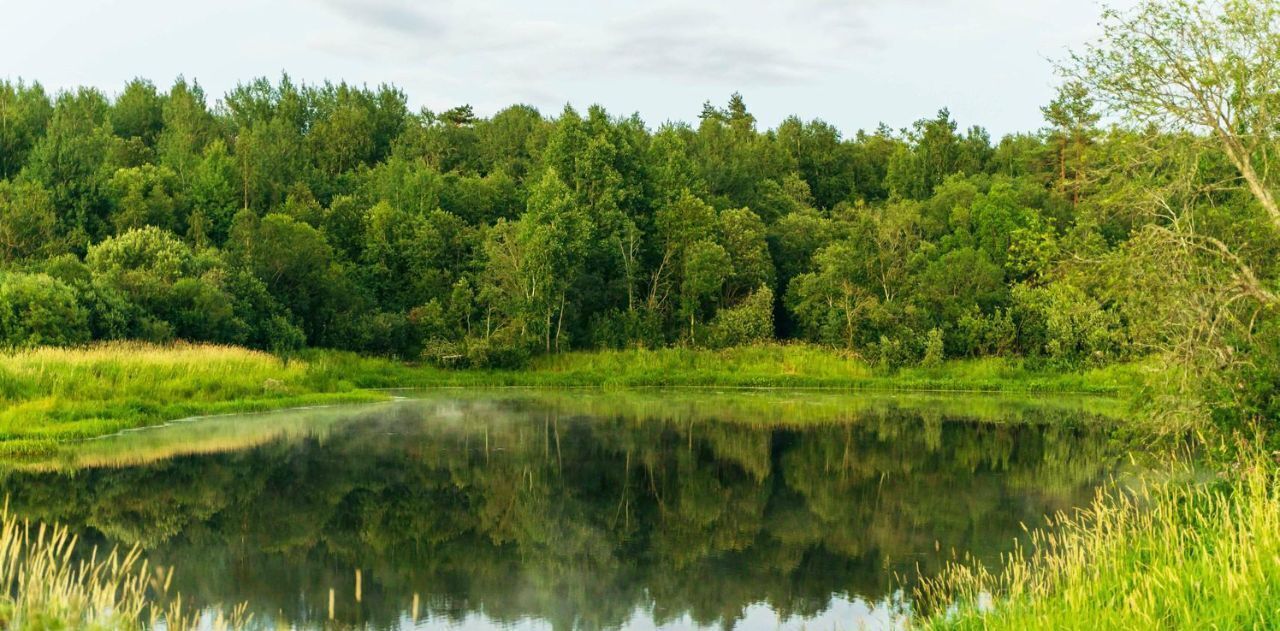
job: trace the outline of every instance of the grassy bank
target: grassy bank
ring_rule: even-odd
[[[1090,508],[1074,515],[1061,515],[1047,528],[1035,532],[1030,546],[993,571],[960,564],[922,590],[924,596],[937,603],[955,603],[950,610],[920,624],[922,628],[963,630],[1082,629],[1275,629],[1280,622],[1280,478],[1271,459],[1255,454],[1248,463],[1212,483],[1191,483],[1185,480],[1157,484],[1132,494],[1116,489],[1101,495]]]
[[[377,401],[390,396],[380,388],[460,386],[609,387],[674,386],[759,387],[1119,394],[1141,382],[1141,369],[1128,365],[1075,373],[1039,372],[1016,360],[994,359],[953,361],[933,370],[910,368],[888,375],[854,359],[818,347],[777,345],[716,351],[681,349],[579,352],[540,358],[524,371],[448,370],[330,351],[310,351],[289,362],[268,354],[238,348],[201,345],[157,346],[133,343],[114,343],[79,349],[41,349],[0,354],[0,454],[43,454],[59,441],[97,436],[185,417],[346,402]]]
[[[800,345],[772,345],[718,350],[679,349],[573,352],[536,359],[530,371],[489,375],[514,385],[700,386],[777,387],[810,387],[856,389],[1110,394],[1118,394],[1140,383],[1140,370],[1129,365],[1077,372],[1058,372],[1029,369],[1022,360],[998,358],[952,360],[935,369],[912,367],[890,372],[877,369],[861,361],[827,349]]]
[[[360,390],[352,384],[317,371],[309,363],[283,361],[270,355],[237,348],[210,346],[183,346],[161,347],[138,344],[112,344],[83,349],[40,349],[0,355],[0,455],[44,452],[56,441],[91,437],[195,415],[229,413],[328,403],[380,399],[383,395]]]
[[[412,367],[380,359],[318,350],[304,354],[329,381],[345,380],[360,387],[515,386],[542,387],[728,387],[821,388],[859,390],[1050,393],[1124,395],[1144,382],[1144,369],[1134,363],[1070,372],[1031,368],[1021,359],[992,358],[951,360],[934,369],[912,367],[888,372],[836,351],[807,345],[765,345],[718,350],[675,348],[652,350],[612,350],[569,352],[536,358],[524,370],[446,370],[428,367]]]

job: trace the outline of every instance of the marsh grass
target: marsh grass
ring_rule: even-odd
[[[1101,492],[1093,504],[1075,513],[1059,515],[1032,533],[1029,545],[1020,548],[993,571],[971,563],[957,563],[919,589],[918,600],[946,608],[916,626],[934,629],[1268,629],[1280,628],[1280,473],[1270,457],[1253,453],[1245,464],[1213,481],[1189,482],[1185,477],[1146,484],[1134,491],[1115,486]]]
[[[326,403],[376,400],[384,397],[329,378],[319,384],[306,362],[287,362],[268,354],[234,347],[181,344],[163,347],[138,343],[111,343],[76,349],[42,348],[0,355],[0,455],[26,455],[46,453],[59,441],[98,436],[132,428],[195,415],[241,412]]]
[[[308,350],[289,360],[237,347],[182,344],[163,346],[130,342],[114,342],[73,349],[44,348],[0,354],[0,457],[35,457],[51,455],[62,442],[105,435],[182,418],[328,404],[381,401],[392,395],[374,389],[460,386],[591,387],[729,387],[814,388],[850,390],[1121,394],[1142,380],[1141,367],[1130,365],[1080,372],[1036,371],[1017,359],[958,360],[928,370],[916,368],[890,372],[877,370],[853,356],[828,349],[800,344],[773,344],[722,350],[672,349],[574,352],[541,357],[524,370],[449,370],[335,351]]]
[[[1129,364],[1079,371],[1067,371],[1032,368],[1022,359],[996,358],[950,360],[935,368],[878,369],[855,356],[835,350],[803,344],[764,344],[720,350],[680,348],[582,351],[543,356],[534,360],[527,371],[421,371],[412,385],[470,385],[644,387],[757,387],[905,391],[1058,393],[1113,395],[1123,394],[1143,382],[1146,366]]]
[[[216,629],[242,628],[249,622],[244,605],[234,607],[228,615],[203,616],[201,611],[185,611],[181,595],[170,598],[167,593],[173,571],[150,567],[136,547],[123,553],[116,549],[102,556],[95,549],[81,556],[78,538],[64,526],[37,524],[21,521],[9,512],[7,505],[0,513],[0,629],[88,629],[101,630],[159,628],[176,631],[199,628]]]

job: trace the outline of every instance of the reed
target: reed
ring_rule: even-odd
[[[935,580],[925,582],[918,594],[920,602],[942,604],[943,610],[916,625],[928,629],[1246,629],[1276,628],[1280,623],[1280,474],[1270,456],[1252,454],[1245,463],[1213,482],[1166,481],[1144,485],[1133,493],[1117,486],[1102,492],[1090,507],[1074,514],[1061,514],[1032,535],[1029,545],[1015,552],[993,571],[971,563],[956,563]]]
[[[164,571],[150,567],[136,547],[125,552],[115,549],[102,556],[95,548],[86,555],[80,555],[78,538],[65,526],[28,523],[12,515],[6,506],[0,514],[0,629],[126,629],[163,628],[173,631],[201,628],[224,629],[242,628],[249,622],[245,605],[233,608],[230,613],[203,617],[198,609],[185,611],[182,596],[169,597],[167,593],[173,570]]]

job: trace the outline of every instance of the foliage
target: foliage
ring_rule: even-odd
[[[718,311],[710,326],[710,345],[719,348],[753,345],[768,342],[774,338],[773,312],[774,308],[773,293],[767,285],[761,285],[758,289],[750,294],[738,306]]]
[[[964,127],[945,108],[899,132],[883,127],[844,134],[824,121],[787,118],[775,129],[761,129],[741,94],[703,108],[696,125],[672,123],[650,130],[637,116],[617,117],[598,107],[545,114],[521,105],[484,117],[469,106],[411,113],[397,88],[298,84],[287,76],[241,83],[213,107],[199,85],[179,79],[166,92],[144,80],[131,81],[114,99],[87,87],[50,96],[37,84],[0,82],[0,265],[19,273],[47,273],[70,287],[93,340],[140,339],[244,344],[259,349],[333,348],[457,366],[519,366],[538,356],[578,349],[724,345],[736,340],[800,341],[836,347],[887,368],[907,367],[940,357],[1014,357],[1070,370],[1161,354],[1182,368],[1177,395],[1200,420],[1228,407],[1264,409],[1269,393],[1230,387],[1266,357],[1254,341],[1279,319],[1280,238],[1269,164],[1277,143],[1273,79],[1280,70],[1277,2],[1144,0],[1133,11],[1106,11],[1103,36],[1065,62],[1059,92],[1042,109],[1047,127],[994,140],[980,127]],[[761,286],[772,293],[771,325],[765,326]],[[49,340],[83,340],[74,328]]]
[[[8,347],[31,347],[43,345],[75,345],[87,341],[89,332],[85,313],[76,300],[74,292],[65,284],[46,274],[0,273],[0,345]]]

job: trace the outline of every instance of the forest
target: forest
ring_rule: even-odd
[[[50,94],[36,81],[0,81],[0,342],[11,348],[118,340],[215,342],[283,352],[309,347],[335,348],[455,367],[520,367],[533,356],[596,348],[728,347],[780,340],[826,345],[885,368],[938,364],[951,357],[1009,356],[1055,369],[1097,366],[1159,354],[1185,359],[1181,383],[1210,383],[1237,419],[1275,410],[1276,280],[1280,230],[1267,167],[1277,127],[1266,80],[1280,69],[1243,57],[1238,68],[1195,59],[1195,50],[1264,50],[1269,12],[1233,4],[1230,23],[1196,32],[1184,50],[1148,46],[1136,34],[1166,30],[1180,9],[1152,2],[1143,14],[1112,15],[1109,36],[1074,58],[1054,99],[1043,106],[1044,128],[994,139],[979,125],[964,127],[944,108],[904,129],[840,130],[820,120],[787,119],[771,130],[760,127],[740,94],[703,106],[696,123],[651,123],[596,107],[546,114],[519,104],[482,118],[468,106],[415,112],[397,87],[253,79],[214,100],[194,81],[180,78],[166,89],[136,78],[111,96],[92,86]],[[1159,82],[1180,68],[1223,73],[1195,75],[1163,92]],[[1235,81],[1241,67],[1255,79]]]
[[[1137,278],[1120,272],[1163,224],[1157,212],[1132,207],[1147,181],[1173,178],[1197,143],[1168,133],[1102,129],[1092,99],[1075,83],[1044,108],[1047,128],[994,141],[980,126],[962,132],[945,108],[905,130],[860,131],[849,137],[820,120],[788,119],[775,129],[761,130],[738,94],[723,109],[706,103],[696,126],[673,122],[651,129],[637,117],[568,108],[552,118],[518,105],[481,119],[465,106],[438,113],[408,111],[404,94],[391,86],[296,85],[287,77],[244,83],[211,107],[198,84],[179,79],[166,92],[139,78],[112,99],[91,87],[49,96],[38,83],[0,82],[0,335],[7,346],[62,345],[113,339],[210,341],[281,351],[314,345],[473,367],[519,366],[533,355],[582,348],[682,345],[720,347],[780,339],[831,345],[887,366],[937,363],[948,357],[1016,355],[1065,366],[1096,365],[1134,357],[1158,342]],[[1247,255],[1266,268],[1280,243],[1260,216],[1251,221],[1233,209],[1250,204],[1244,192],[1222,191],[1204,202],[1205,219],[1226,236],[1249,242]],[[1152,143],[1168,147],[1169,165],[1150,174],[1127,172],[1134,149]],[[1226,177],[1231,165],[1211,155],[1195,155],[1206,177]]]
[[[1019,353],[1068,362],[1113,360],[1129,353],[1127,315],[1096,285],[1054,283],[1053,267],[1082,247],[1115,247],[1133,226],[1092,219],[1087,181],[1091,163],[1113,143],[1096,130],[1086,97],[1067,93],[1049,109],[1055,130],[993,142],[981,127],[962,132],[946,110],[897,133],[884,128],[846,138],[828,123],[790,119],[774,130],[760,130],[738,94],[723,109],[705,104],[697,127],[672,122],[651,130],[641,119],[567,108],[553,118],[521,105],[478,119],[466,105],[440,113],[407,111],[405,95],[393,87],[299,86],[286,77],[243,84],[210,108],[198,84],[180,80],[164,93],[145,80],[131,81],[113,100],[90,88],[49,97],[37,83],[3,83],[3,175],[4,341],[11,345],[70,344],[103,339],[211,341],[279,350],[316,346],[482,366],[517,366],[532,354],[586,347],[729,346],[779,338],[832,344],[894,365],[959,356]]]

